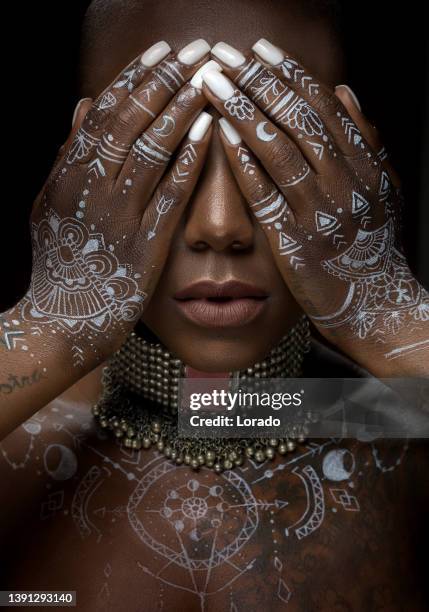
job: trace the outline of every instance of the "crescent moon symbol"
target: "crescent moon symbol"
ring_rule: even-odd
[[[172,117],[168,115],[164,115],[162,118],[163,122],[162,126],[158,128],[154,128],[153,131],[157,134],[162,137],[166,137],[168,136],[174,131],[175,127],[175,121]]]
[[[73,477],[77,470],[78,465],[75,453],[70,449],[61,444],[51,444],[46,449],[44,453],[44,466],[46,471],[54,480],[61,481],[67,480]],[[57,460],[56,466],[52,468],[48,466],[48,455],[51,454],[52,449],[56,449],[60,456]]]
[[[256,133],[258,138],[263,141],[268,142],[269,142],[276,138],[277,134],[277,132],[270,134],[265,131],[265,126],[268,122],[264,121],[258,124],[256,128]]]
[[[322,469],[326,478],[334,482],[338,482],[349,479],[355,468],[355,462],[353,454],[347,449],[339,449],[337,450],[333,450],[327,453],[323,460]],[[351,458],[351,464],[348,470],[345,465],[345,457],[347,456]]]

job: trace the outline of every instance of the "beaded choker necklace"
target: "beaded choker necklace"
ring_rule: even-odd
[[[276,439],[256,438],[248,439],[226,438],[220,439],[180,438],[177,431],[177,418],[179,379],[186,377],[187,368],[183,362],[173,356],[160,343],[152,343],[132,332],[124,344],[111,358],[103,371],[103,395],[93,409],[93,414],[101,427],[111,431],[125,447],[137,450],[154,447],[177,465],[186,464],[196,470],[203,466],[213,469],[218,473],[242,465],[246,457],[259,462],[274,458],[276,453],[283,454],[294,451],[297,443],[305,442],[302,433],[292,429],[286,438]],[[300,320],[269,353],[265,360],[246,369],[230,373],[230,377],[242,380],[253,378],[297,378],[301,376],[304,357],[310,348],[310,333],[308,320],[304,315]]]

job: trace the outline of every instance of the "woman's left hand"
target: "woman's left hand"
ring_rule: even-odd
[[[347,88],[339,88],[337,94],[318,82],[294,59],[264,40],[253,47],[259,54],[245,56],[221,43],[214,48],[216,58],[230,78],[211,72],[204,76],[206,96],[228,121],[221,120],[225,150],[238,183],[252,211],[266,234],[283,277],[297,300],[323,335],[338,347],[375,374],[388,376],[391,372],[428,374],[421,351],[429,351],[429,294],[414,277],[398,244],[400,205],[398,181],[387,160],[376,133],[361,114]]]

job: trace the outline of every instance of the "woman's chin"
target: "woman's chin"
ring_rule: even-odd
[[[177,345],[175,342],[166,344],[167,349],[180,359],[187,365],[199,371],[210,373],[243,370],[252,366],[258,361],[262,361],[277,342],[259,344],[257,345],[249,340],[248,342],[235,342],[215,341],[202,343],[192,346],[191,342],[184,346]]]

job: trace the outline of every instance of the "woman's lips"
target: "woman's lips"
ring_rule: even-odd
[[[238,327],[248,324],[258,316],[266,306],[267,294],[262,289],[237,281],[230,281],[223,283],[215,283],[211,281],[201,281],[190,286],[174,295],[175,301],[180,311],[187,319],[200,326],[209,328],[222,327]]]

